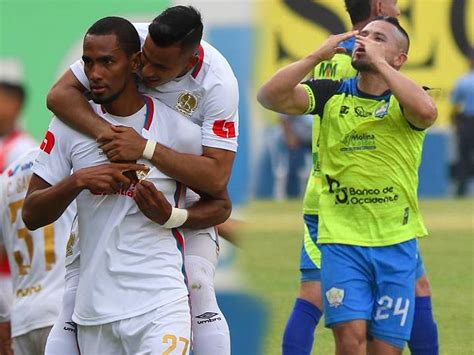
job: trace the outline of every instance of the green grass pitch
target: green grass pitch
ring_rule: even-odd
[[[474,200],[421,200],[421,208],[430,236],[421,241],[421,248],[428,276],[431,282],[434,296],[434,310],[439,329],[441,354],[474,354],[474,286],[473,282],[474,266]],[[247,225],[242,236],[244,250],[241,254],[240,263],[247,276],[247,281],[251,290],[266,302],[270,315],[267,336],[265,340],[265,355],[274,355],[281,354],[281,340],[284,328],[298,291],[299,279],[298,267],[303,230],[300,201],[281,202],[267,201],[258,201],[250,204],[247,210]],[[334,350],[332,334],[319,323],[313,354],[332,354]]]

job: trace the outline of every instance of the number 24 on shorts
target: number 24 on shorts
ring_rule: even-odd
[[[396,299],[395,307],[393,308],[394,301],[390,296],[385,295],[380,298],[377,302],[378,306],[376,311],[375,320],[384,320],[390,318],[390,311],[393,309],[393,316],[401,316],[400,325],[402,327],[404,327],[408,313],[410,304],[410,300],[400,297]],[[402,305],[404,302],[404,306]]]

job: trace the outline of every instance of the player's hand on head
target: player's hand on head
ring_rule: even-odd
[[[131,127],[119,126],[111,126],[111,131],[100,136],[97,140],[101,148],[107,156],[109,160],[113,162],[124,161],[135,161],[141,158],[147,141]]]
[[[345,53],[346,51],[345,49],[339,46],[339,43],[347,40],[356,35],[359,31],[352,31],[344,33],[335,35],[331,35],[320,47],[315,53],[321,60],[329,60],[337,53]]]
[[[134,198],[139,208],[145,216],[146,216],[151,220],[161,225],[162,225],[171,217],[172,207],[161,191],[157,190],[155,186],[150,181],[142,180],[136,185]]]
[[[364,51],[369,64],[375,68],[375,64],[382,62],[386,62],[385,55],[385,48],[383,44],[372,39],[368,37],[357,35],[356,38],[356,47],[362,47]]]
[[[112,194],[117,192],[120,190],[127,190],[134,181],[127,172],[148,169],[145,165],[141,164],[127,163],[108,163],[100,165],[81,169],[75,173],[78,184],[81,188],[86,189],[96,194]]]

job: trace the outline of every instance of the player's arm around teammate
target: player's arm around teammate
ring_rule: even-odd
[[[197,229],[210,227],[225,222],[230,215],[231,211],[231,203],[227,194],[222,199],[208,198],[204,195],[195,203],[185,209],[179,209],[173,208],[163,194],[150,182],[144,180],[137,184],[134,198],[141,211],[150,219],[157,223],[162,225],[169,221],[172,215],[185,219],[183,223],[179,227]]]
[[[74,199],[78,196],[80,192],[86,189],[96,194],[113,193],[127,187],[133,182],[123,174],[125,171],[145,169],[145,165],[122,163],[115,163],[111,164],[104,164],[79,170],[57,184],[52,186],[40,177],[35,174],[31,178],[29,187],[22,211],[22,217],[26,225],[31,231],[51,223],[58,219]]]
[[[53,87],[48,96],[48,108],[58,115],[74,128],[95,138],[104,143],[110,143],[102,147],[112,161],[136,160],[142,157],[146,142],[138,133],[125,127],[112,126],[97,115],[91,108],[83,94],[86,90],[69,69]],[[181,153],[175,151],[157,143],[154,150],[152,161],[162,172],[193,188],[200,190],[215,196],[222,196],[229,180],[235,156],[233,151],[210,147],[203,147],[203,156],[198,156]]]

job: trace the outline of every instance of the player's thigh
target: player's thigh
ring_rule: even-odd
[[[416,257],[417,251],[416,244],[416,240],[411,240],[406,242],[386,247],[373,248],[372,254],[374,262],[374,268],[376,277],[375,284],[376,286],[375,291],[376,303],[372,320],[369,327],[369,333],[376,338],[399,348],[403,348],[406,342],[410,337],[413,320],[415,302],[415,285],[416,265],[417,261]]]
[[[127,354],[178,355],[188,355],[190,350],[191,326],[191,319],[188,298],[186,297],[158,308],[141,316],[135,317],[122,321],[121,330],[125,348]]]
[[[337,324],[357,320],[371,320],[374,301],[372,286],[373,275],[372,274],[368,249],[362,247],[337,244],[322,244],[320,247],[322,255],[321,274],[322,290],[322,294],[324,302],[325,320],[326,326],[331,327]]]
[[[13,337],[12,342],[13,349],[15,355],[27,355],[35,353],[35,348],[34,344],[31,340],[28,333],[19,336]]]
[[[301,282],[314,281],[320,281],[321,279],[320,271],[321,265],[321,253],[317,245],[318,223],[318,215],[304,215],[304,232],[300,263]]]
[[[85,326],[77,325],[77,338],[79,349],[81,354],[90,354],[113,355],[123,355],[127,354],[124,350],[118,331],[121,321],[114,322],[95,326]]]
[[[45,347],[47,339],[52,327],[42,327],[44,328],[35,329],[23,335],[18,336],[13,338],[13,346],[15,355],[27,355],[36,354],[40,355],[44,354]]]

